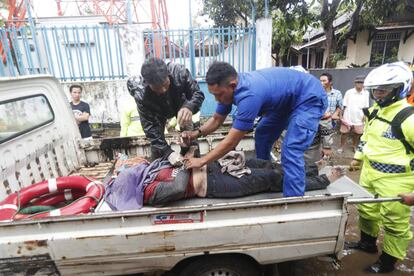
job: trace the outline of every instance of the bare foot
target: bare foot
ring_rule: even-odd
[[[327,176],[330,182],[331,183],[335,181],[341,177],[345,175],[345,169],[342,167],[336,166],[338,167],[332,167],[330,172]]]

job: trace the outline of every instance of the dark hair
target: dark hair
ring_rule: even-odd
[[[69,88],[70,94],[74,88],[79,88],[82,93],[83,88],[81,88],[83,87],[77,84],[73,84],[75,85],[71,85]]]
[[[332,75],[330,73],[324,72],[326,73],[322,73],[320,76],[320,77],[325,76],[328,78],[329,82],[332,82]]]
[[[233,79],[237,78],[237,73],[234,67],[229,64],[230,63],[222,62],[214,62],[209,68],[207,73],[206,76],[206,81],[208,85],[212,85],[216,84],[220,86],[221,85],[222,85],[226,82],[228,82]]]
[[[142,65],[141,70],[141,74],[144,79],[148,84],[153,85],[158,85],[164,83],[164,82],[168,76],[168,73],[167,66],[163,60],[156,58],[150,58]]]

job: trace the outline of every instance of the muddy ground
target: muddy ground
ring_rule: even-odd
[[[345,256],[340,262],[339,267],[331,263],[332,262],[323,261],[323,258],[312,258],[295,262],[289,265],[289,276],[298,275],[321,276],[349,276],[368,275],[362,271],[367,266],[376,261],[379,255],[374,255],[352,250],[345,251]],[[405,260],[398,262],[395,272],[385,275],[414,275],[414,242],[412,241]],[[348,209],[349,215],[346,231],[346,240],[351,241],[355,241],[359,240],[359,231],[357,227],[358,215],[356,208],[353,205],[349,205]],[[334,164],[343,165],[349,165],[353,156],[353,151],[349,149],[352,141],[348,141],[348,148],[340,156],[337,152],[337,146],[335,146],[332,159]],[[348,172],[347,175],[357,183],[359,179],[359,171],[355,172]],[[411,217],[411,228],[414,232],[414,211]],[[334,145],[339,145],[339,138],[337,135],[334,140]],[[380,237],[379,248],[381,247],[382,236]]]

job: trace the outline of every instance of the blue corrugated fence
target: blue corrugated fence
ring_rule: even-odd
[[[167,30],[145,31],[144,36],[147,56],[157,56],[169,61],[174,61],[185,65],[196,78],[204,78],[210,64],[215,61],[225,61],[231,64],[240,72],[250,71],[255,69],[255,55],[253,46],[255,42],[255,31],[253,27],[247,28],[228,27],[224,28],[197,29],[185,30]],[[191,65],[194,61],[194,66]]]
[[[125,27],[121,25],[110,26],[106,25],[80,26],[54,26],[50,27],[40,26],[35,27],[34,36],[30,27],[10,27],[0,29],[0,37],[2,61],[0,65],[0,76],[11,76],[47,73],[55,76],[63,81],[101,80],[122,79],[126,77],[125,62],[125,54],[122,44],[120,30]],[[166,30],[144,31],[144,38],[146,57],[155,56],[162,58],[168,61],[174,61],[185,65],[196,78],[204,78],[209,65],[216,60],[229,62],[240,72],[255,70],[255,31],[254,27],[246,28],[227,27],[227,28],[194,29],[188,30]]]

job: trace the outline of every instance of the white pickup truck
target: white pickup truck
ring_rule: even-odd
[[[341,259],[347,215],[346,203],[354,199],[350,196],[369,199],[371,195],[362,190],[347,177],[343,177],[324,190],[309,192],[304,197],[284,198],[279,194],[263,194],[230,200],[216,199],[190,199],[160,208],[145,207],[139,210],[126,212],[115,212],[97,208],[94,213],[74,216],[57,216],[40,219],[0,222],[0,275],[113,275],[173,270],[178,275],[261,275],[260,265],[324,255],[335,255]],[[85,141],[81,139],[69,105],[58,80],[47,76],[33,76],[0,80],[0,202],[10,194],[24,187],[46,179],[78,173],[93,175],[105,175],[111,167],[110,162],[116,152],[145,156],[149,154],[149,144],[144,138],[119,138]],[[222,138],[220,133],[200,141],[202,154],[212,148]],[[252,150],[253,145],[251,135],[238,146],[246,150]],[[89,163],[96,163],[94,167],[80,169]],[[169,138],[173,144],[175,139]]]

